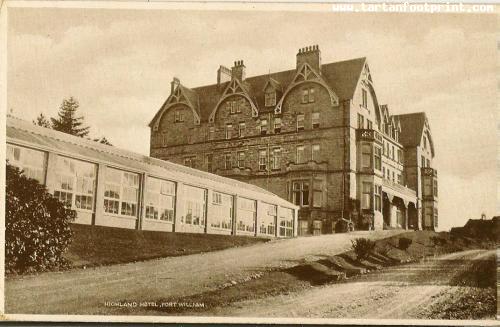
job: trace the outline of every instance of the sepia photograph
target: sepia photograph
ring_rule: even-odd
[[[393,13],[381,7],[373,11],[329,4],[267,3],[215,3],[51,2],[5,1],[1,15],[1,119],[5,143],[0,158],[5,165],[0,178],[4,228],[2,257],[2,319],[14,321],[78,321],[235,323],[406,324],[496,325],[499,316],[497,250],[500,239],[498,116],[497,45],[498,17],[494,5],[453,12],[408,12],[408,2]]]

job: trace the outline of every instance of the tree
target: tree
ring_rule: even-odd
[[[8,273],[16,272],[20,273],[33,272],[64,267],[69,264],[63,255],[72,240],[72,232],[69,225],[76,218],[76,212],[65,207],[63,203],[49,193],[46,188],[37,181],[26,177],[17,167],[10,165],[7,161],[6,170],[5,241],[5,268]]]
[[[33,119],[33,124],[39,126],[47,128],[51,128],[51,124],[49,120],[42,114],[44,113],[40,113],[38,117],[34,120]]]
[[[79,104],[77,100],[72,97],[68,99],[64,99],[60,107],[57,118],[51,118],[52,126],[53,129],[59,131],[69,134],[81,137],[88,136],[90,127],[83,125],[84,116],[77,116],[77,109],[79,108]]]

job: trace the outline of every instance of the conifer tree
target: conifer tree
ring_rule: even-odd
[[[69,134],[81,137],[86,137],[89,133],[89,126],[83,126],[84,116],[77,116],[77,109],[79,108],[79,104],[77,100],[72,97],[68,99],[64,99],[60,107],[57,118],[51,118],[52,126],[53,129],[59,131]]]
[[[42,114],[44,113],[40,113],[34,121],[33,119],[33,124],[39,126],[41,126],[47,128],[51,128],[51,124],[49,120]]]

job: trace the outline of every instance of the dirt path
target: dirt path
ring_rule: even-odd
[[[194,255],[167,258],[135,263],[69,271],[58,273],[46,273],[36,276],[19,277],[7,279],[5,285],[6,313],[87,314],[105,314],[109,312],[104,305],[104,301],[120,301],[126,299],[132,301],[147,301],[160,298],[185,296],[214,289],[222,284],[232,280],[240,280],[256,272],[275,267],[296,265],[298,260],[306,259],[313,260],[316,256],[340,254],[350,248],[352,239],[363,237],[378,239],[396,235],[405,231],[387,231],[365,232],[360,231],[348,234],[337,234],[303,238],[276,240],[267,243]]]
[[[220,308],[209,314],[239,316],[329,318],[351,318],[408,319],[412,318],[423,319],[429,319],[429,315],[433,306],[444,303],[449,302],[452,296],[458,293],[467,294],[473,287],[459,286],[462,275],[467,273],[474,263],[483,260],[495,260],[495,251],[479,250],[471,250],[446,255],[426,260],[425,262],[389,268],[372,274],[361,276],[350,282],[315,287],[301,292],[255,300],[233,303],[230,307]]]

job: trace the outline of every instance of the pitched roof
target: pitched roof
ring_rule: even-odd
[[[336,93],[340,100],[352,99],[363,68],[366,61],[365,57],[355,59],[331,63],[322,65],[321,70],[322,76],[332,89]],[[264,85],[271,79],[272,83],[277,83],[284,89],[290,84],[296,73],[296,69],[255,76],[246,78],[243,84],[258,108],[263,110],[265,106]],[[208,121],[209,117],[227,86],[229,82],[225,82],[220,85],[215,84],[204,86],[191,88],[189,89],[198,95],[200,112],[202,121]]]
[[[421,141],[424,130],[426,120],[426,116],[424,112],[418,112],[415,113],[396,115],[393,116],[400,120],[401,126],[400,143],[405,147],[415,147],[419,145]],[[432,140],[428,140],[431,142],[431,148],[434,156],[434,151],[432,143]]]
[[[272,198],[274,202],[293,208],[296,206],[270,192],[257,186],[184,166],[170,162],[146,156],[126,150],[107,145],[35,125],[29,122],[7,115],[7,142],[23,145],[37,147],[65,155],[83,158],[92,161],[102,162],[136,171],[141,171],[160,176],[164,178],[185,181],[207,187],[230,193],[236,193],[245,196],[257,197],[261,199]]]

